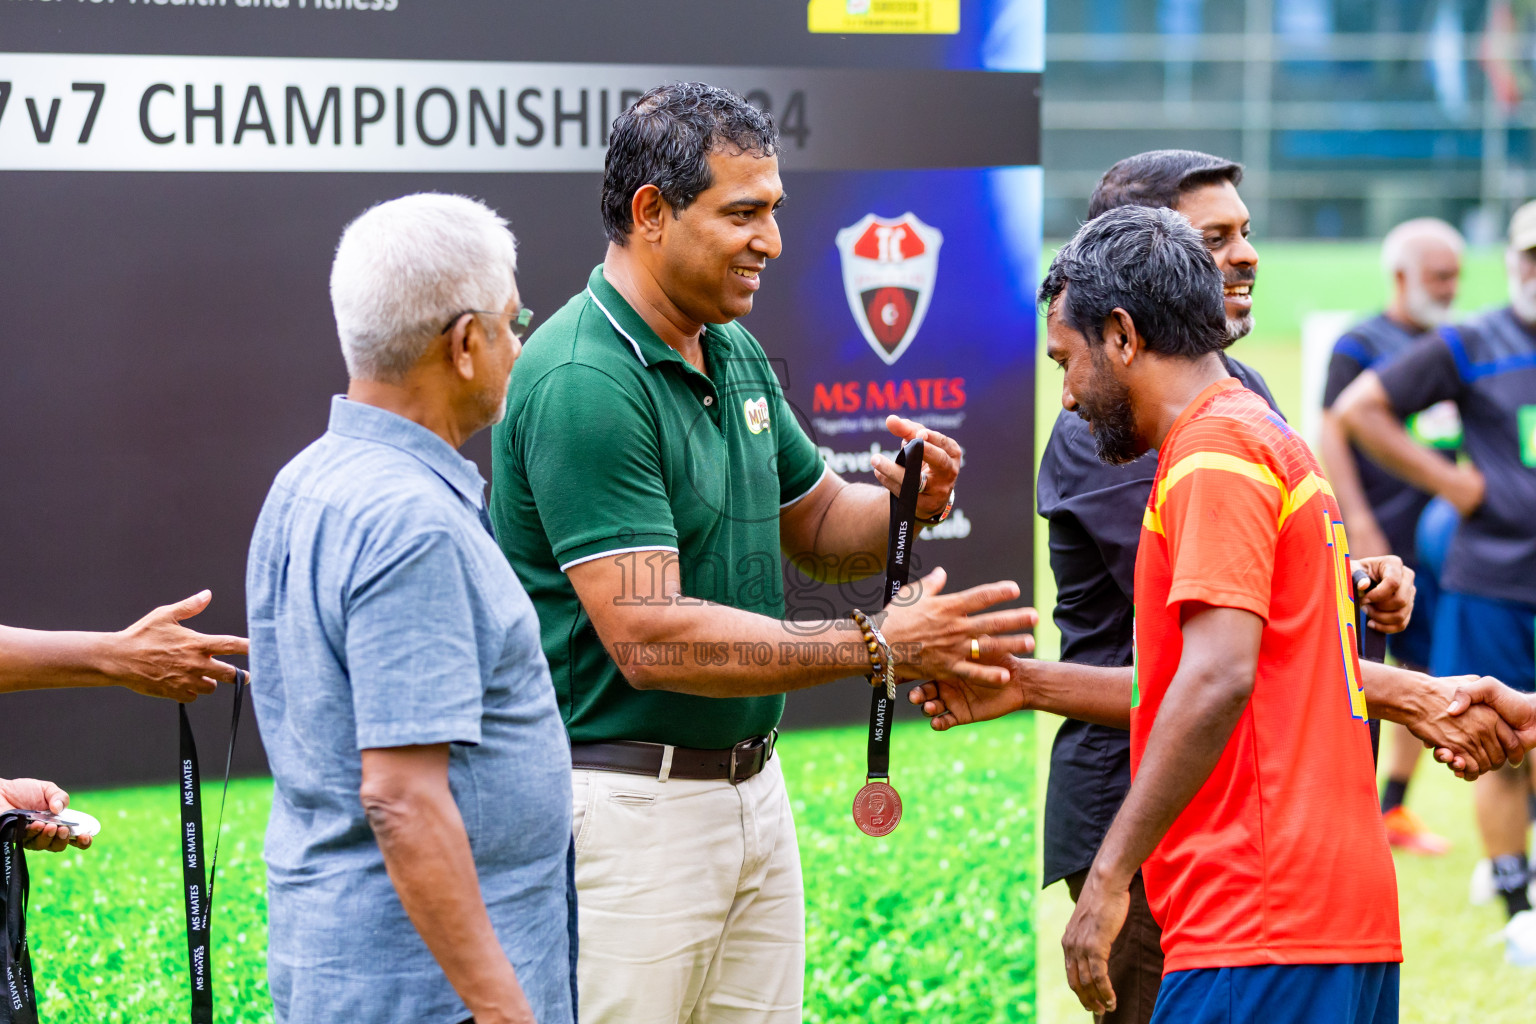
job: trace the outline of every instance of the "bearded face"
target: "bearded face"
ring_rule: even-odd
[[[1414,323],[1428,329],[1439,327],[1450,320],[1451,303],[1437,298],[1419,277],[1410,277],[1405,287],[1403,300],[1405,313]]]
[[[1092,369],[1087,386],[1076,391],[1077,414],[1088,422],[1099,458],[1108,464],[1117,465],[1129,463],[1144,453],[1146,449],[1137,439],[1129,389],[1115,377],[1101,345],[1090,346]]]
[[[1536,324],[1536,250],[1512,251],[1506,255],[1506,265],[1510,302],[1515,314],[1527,324]]]

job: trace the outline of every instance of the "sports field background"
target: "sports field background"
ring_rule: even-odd
[[[1063,981],[1058,942],[1071,907],[1062,885],[1038,894],[1037,814],[1055,721],[1020,718],[935,736],[914,722],[895,730],[897,779],[906,807],[902,826],[883,843],[862,838],[847,819],[847,804],[863,775],[863,728],[788,734],[780,744],[795,806],[806,879],[808,920],[807,1022],[1032,1023],[1027,1008],[1038,983],[1041,1024],[1088,1021]],[[101,817],[105,831],[91,852],[29,856],[33,885],[29,922],[44,1020],[50,1024],[184,1020],[186,984],[175,789],[167,786],[72,795],[74,804]],[[1435,765],[1424,765],[1409,802],[1457,846],[1442,860],[1397,858],[1407,956],[1403,987],[1405,1024],[1529,1022],[1535,973],[1508,968],[1492,935],[1503,923],[1498,908],[1467,905],[1467,879],[1478,854],[1467,787]],[[1267,243],[1256,290],[1257,328],[1234,352],[1262,371],[1285,411],[1300,410],[1300,321],[1311,310],[1374,309],[1384,292],[1374,246]],[[265,982],[265,907],[261,844],[271,789],[267,780],[240,780],[231,787],[215,904],[215,982],[220,1022],[270,1021]],[[1462,306],[1469,311],[1503,301],[1502,260],[1491,251],[1468,258]],[[1037,447],[1043,445],[1059,405],[1059,372],[1040,355]],[[1037,537],[1036,603],[1048,610],[1054,594],[1041,530]],[[1056,657],[1058,638],[1047,620],[1038,633],[1042,655]],[[1038,971],[1028,921],[1039,925]],[[211,786],[204,806],[217,803]]]

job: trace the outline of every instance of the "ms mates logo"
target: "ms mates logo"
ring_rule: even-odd
[[[930,303],[936,277],[938,254],[944,236],[909,212],[891,221],[870,214],[836,234],[845,292],[853,317],[873,350],[888,366],[894,364],[910,345],[920,327]]]

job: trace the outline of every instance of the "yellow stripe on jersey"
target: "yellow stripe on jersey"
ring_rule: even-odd
[[[1333,574],[1340,647],[1343,660],[1349,701],[1352,717],[1362,721],[1368,718],[1367,704],[1361,680],[1357,654],[1357,625],[1347,541],[1343,522],[1334,519],[1332,514],[1324,509],[1325,530],[1333,557]]]
[[[1207,469],[1238,474],[1275,488],[1281,496],[1281,509],[1276,528],[1282,528],[1290,517],[1319,492],[1334,496],[1331,487],[1325,479],[1315,472],[1309,472],[1292,491],[1269,467],[1223,452],[1201,451],[1187,456],[1175,463],[1159,483],[1154,506],[1147,509],[1142,525],[1152,532],[1162,535],[1160,512],[1170,489],[1197,470]]]
[[[1171,467],[1159,483],[1155,506],[1159,510],[1166,500],[1169,490],[1189,475],[1200,469],[1209,469],[1238,474],[1274,487],[1285,497],[1286,489],[1282,481],[1267,467],[1225,452],[1199,451],[1186,456]]]
[[[1283,527],[1288,518],[1306,504],[1312,497],[1321,492],[1331,497],[1335,496],[1328,481],[1315,472],[1310,472],[1286,497],[1279,520],[1279,525]]]

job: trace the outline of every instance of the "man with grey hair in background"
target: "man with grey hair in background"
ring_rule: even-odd
[[[1397,225],[1382,240],[1382,263],[1393,290],[1386,310],[1354,327],[1338,339],[1331,353],[1317,451],[1337,496],[1354,557],[1395,554],[1418,573],[1415,612],[1406,629],[1387,638],[1388,650],[1399,663],[1423,672],[1429,669],[1437,589],[1436,573],[1425,571],[1415,553],[1420,520],[1433,496],[1393,476],[1348,443],[1333,407],[1343,390],[1366,369],[1383,364],[1447,321],[1459,284],[1464,240],[1457,230],[1442,220],[1423,216]],[[1382,790],[1382,807],[1389,843],[1408,852],[1437,856],[1449,850],[1449,842],[1436,834],[1404,803],[1408,785],[1423,747],[1403,726],[1391,723],[1387,778]],[[1417,440],[1453,461],[1462,434],[1454,403],[1445,402],[1405,418],[1404,425]],[[1441,520],[1430,516],[1431,529]]]
[[[1536,692],[1536,491],[1536,201],[1520,206],[1511,219],[1505,260],[1510,304],[1425,334],[1395,358],[1361,373],[1337,399],[1337,415],[1350,440],[1385,470],[1419,490],[1440,496],[1461,516],[1447,550],[1435,616],[1431,668],[1437,676],[1473,672],[1494,677],[1527,694]],[[1534,777],[1527,763],[1479,778],[1474,794],[1478,825],[1497,891],[1511,919],[1504,932],[1508,962],[1536,968],[1536,915],[1530,892],[1528,801]],[[1454,401],[1461,418],[1463,462],[1452,462],[1414,440],[1403,418],[1447,400]]]
[[[330,292],[351,386],[332,401],[329,430],[280,471],[257,522],[246,573],[255,706],[276,786],[266,846],[269,886],[269,978],[278,1024],[398,1022],[417,1024],[573,1024],[570,757],[530,601],[489,532],[481,474],[455,450],[504,414],[509,377],[531,315],[519,305],[514,238],[495,211],[464,197],[422,194],[377,205],[347,227],[334,258]]]

